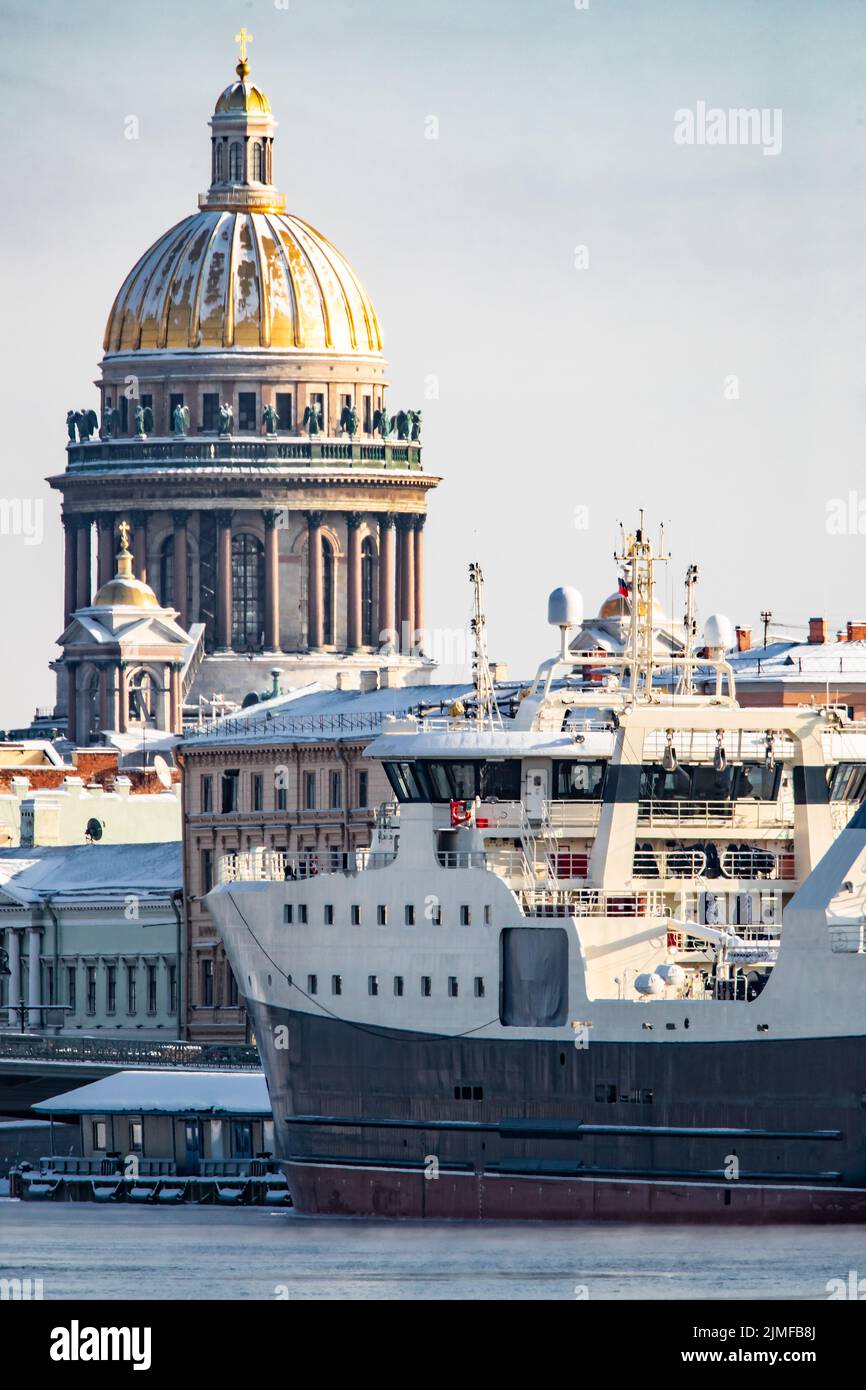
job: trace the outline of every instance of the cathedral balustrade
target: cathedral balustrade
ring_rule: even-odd
[[[180,438],[154,439],[132,436],[70,444],[67,449],[67,467],[73,469],[119,463],[193,465],[229,463],[286,463],[298,466],[339,463],[351,467],[422,470],[421,445],[414,442],[385,443],[379,442],[359,443],[341,439],[230,439]]]

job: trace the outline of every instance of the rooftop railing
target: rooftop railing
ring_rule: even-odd
[[[70,469],[111,465],[176,466],[286,465],[294,467],[334,466],[422,471],[421,446],[418,442],[351,442],[347,439],[274,437],[254,436],[247,438],[232,436],[141,437],[133,435],[110,439],[96,439],[67,445],[67,461]]]

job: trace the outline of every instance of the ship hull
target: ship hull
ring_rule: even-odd
[[[866,1190],[826,1189],[793,1185],[673,1182],[644,1180],[440,1172],[435,1179],[421,1170],[342,1166],[326,1163],[286,1163],[286,1170],[295,1210],[306,1215],[356,1216],[376,1219],[610,1221],[753,1225],[757,1224],[866,1223]]]
[[[398,1218],[682,1221],[744,1223],[866,1220],[866,1040],[861,1037],[743,1041],[727,1043],[592,1041],[584,1051],[564,1042],[521,1037],[452,1037],[361,1026],[331,1017],[281,1010],[250,999],[276,1121],[277,1156],[285,1165],[295,1207],[302,1213]]]

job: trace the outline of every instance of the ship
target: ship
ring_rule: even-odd
[[[548,615],[560,642],[527,685],[502,697],[487,663],[480,569],[474,566],[475,696],[444,712],[387,720],[366,752],[384,763],[394,798],[379,809],[370,849],[327,856],[257,849],[223,856],[208,901],[255,1029],[273,1108],[277,1149],[298,1213],[394,1218],[767,1222],[866,1220],[866,774],[866,727],[828,699],[824,705],[747,708],[737,703],[728,620],[712,615],[698,639],[691,565],[683,623],[661,629],[654,571],[667,554],[640,526],[617,546],[620,647],[587,645],[579,593],[566,587],[550,595]]]

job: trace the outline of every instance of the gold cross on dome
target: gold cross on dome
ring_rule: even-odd
[[[234,41],[240,44],[240,57],[241,61],[246,61],[247,56],[246,47],[247,43],[253,41],[253,36],[242,26],[239,33],[234,36]]]
[[[129,539],[130,525],[128,521],[124,520],[119,524],[118,529],[121,539],[121,549],[128,552],[129,546]]]

